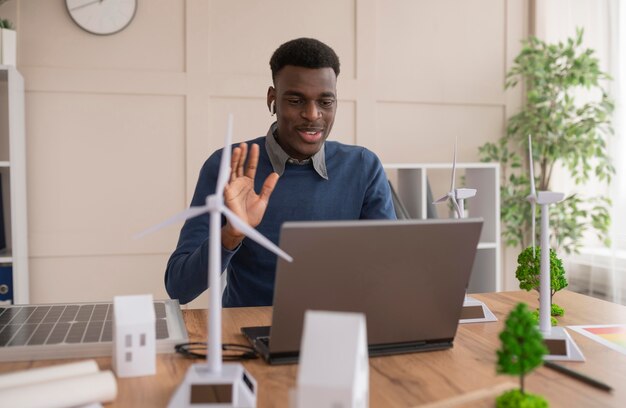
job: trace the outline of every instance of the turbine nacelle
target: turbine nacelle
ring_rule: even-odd
[[[460,188],[454,190],[455,194],[455,197],[457,200],[470,198],[475,196],[477,192],[477,190],[472,188]]]
[[[206,202],[205,207],[207,211],[221,211],[224,205],[224,203],[223,196],[215,194],[206,197]]]
[[[539,191],[537,195],[536,203],[541,205],[548,204],[558,203],[564,199],[564,193],[547,191]]]

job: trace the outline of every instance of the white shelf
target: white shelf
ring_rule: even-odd
[[[0,250],[0,264],[5,264],[14,262],[13,261],[13,259],[12,254],[10,250],[4,249],[5,250]]]
[[[0,177],[2,177],[2,196],[7,249],[0,251],[0,264],[10,264],[12,268],[13,294],[13,302],[17,304],[24,304],[29,302],[29,274],[28,270],[27,225],[25,132],[24,99],[24,85],[23,78],[14,67],[0,65]]]
[[[499,163],[457,163],[457,176],[465,175],[464,186],[477,189],[477,195],[466,203],[471,217],[479,217],[483,219],[483,227],[468,289],[468,293],[492,292],[501,290],[500,221]],[[428,173],[431,169],[439,172],[443,170],[451,171],[452,163],[392,163],[383,165],[388,174],[396,173],[394,188],[412,218],[423,219],[427,218]]]
[[[479,249],[493,249],[497,248],[498,244],[499,243],[491,242],[479,242],[479,243],[477,247]]]

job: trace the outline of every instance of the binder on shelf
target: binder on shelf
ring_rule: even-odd
[[[13,304],[13,290],[12,267],[9,265],[0,265],[0,304]]]
[[[4,193],[2,187],[2,178],[0,174],[0,251],[4,250],[7,246],[6,245],[6,239],[5,224],[3,206]]]

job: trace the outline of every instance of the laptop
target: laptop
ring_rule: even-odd
[[[370,356],[376,356],[445,349],[452,347],[483,223],[482,219],[459,219],[429,220],[377,220],[285,222],[280,233],[280,247],[295,259],[292,263],[279,259],[277,265],[271,326],[245,327],[240,330],[265,361],[271,364],[297,363],[300,346],[305,310],[360,312],[366,314],[367,336]]]

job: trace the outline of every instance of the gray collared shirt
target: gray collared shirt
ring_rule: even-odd
[[[291,158],[282,148],[277,142],[275,134],[277,128],[277,124],[275,121],[270,127],[266,136],[266,149],[274,171],[281,176],[283,175],[285,169],[285,165],[287,162],[297,164],[307,164],[312,161],[313,166],[316,172],[324,179],[328,180],[327,168],[325,161],[325,149],[323,144],[319,151],[310,158],[302,161]]]

